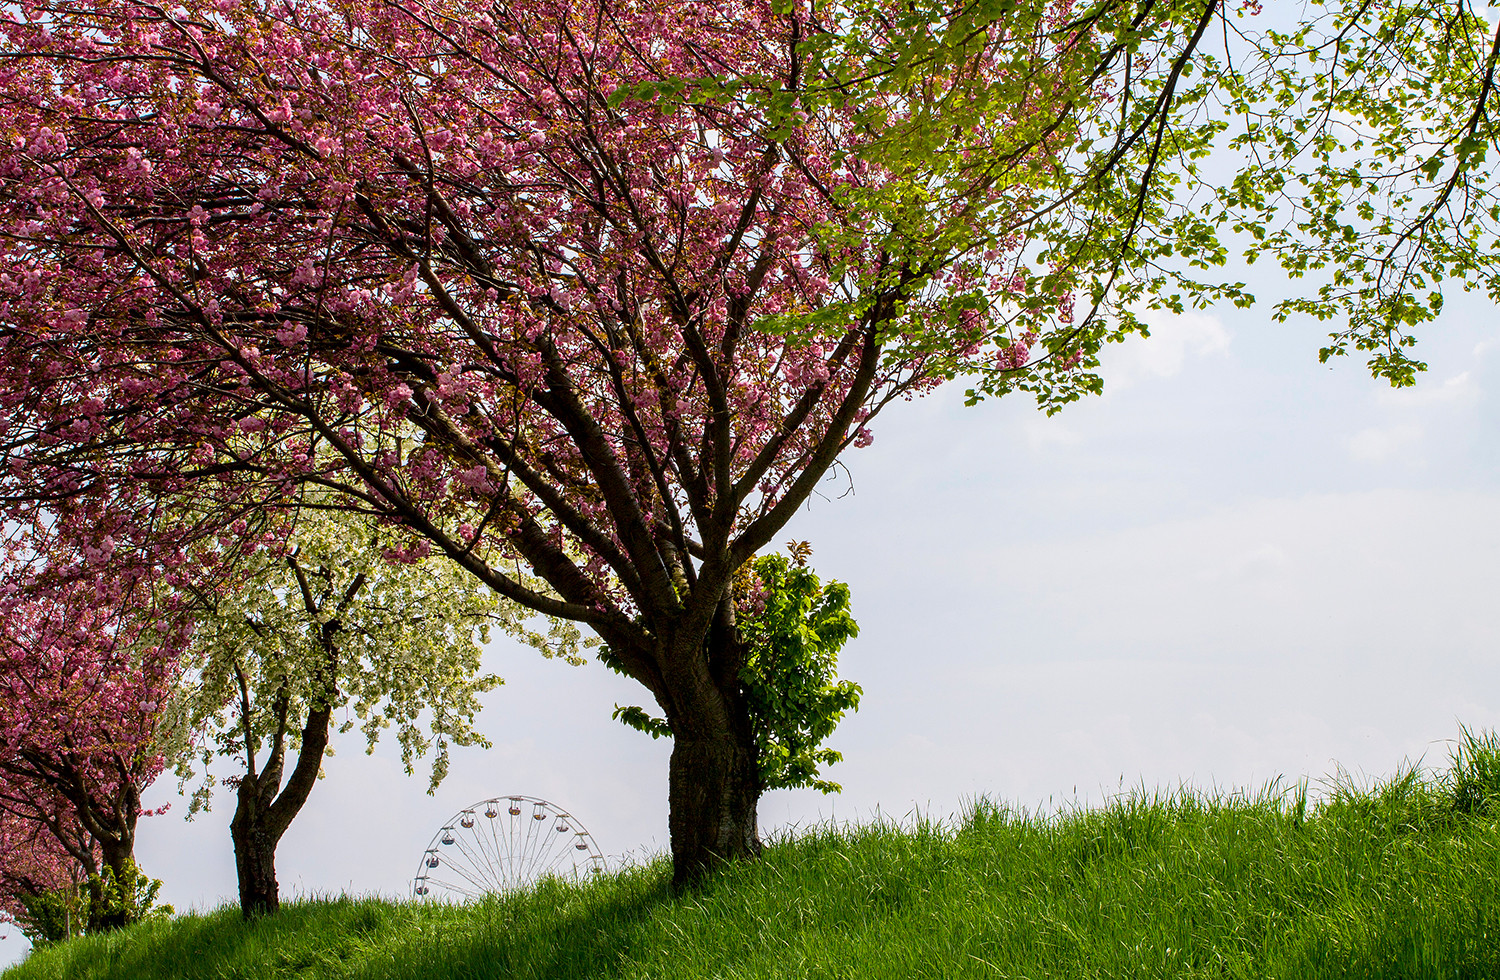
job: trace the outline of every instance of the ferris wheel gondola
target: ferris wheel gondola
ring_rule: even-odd
[[[483,800],[458,812],[441,826],[423,853],[412,887],[416,898],[476,899],[486,894],[522,889],[546,877],[583,878],[604,872],[605,860],[592,836],[572,814],[545,800],[516,794]]]

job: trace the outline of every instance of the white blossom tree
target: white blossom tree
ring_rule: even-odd
[[[558,619],[542,634],[527,622],[536,614],[494,594],[445,557],[430,556],[403,531],[361,520],[358,515],[303,506],[285,547],[264,549],[248,561],[234,587],[195,596],[199,617],[171,714],[178,774],[183,783],[197,781],[191,812],[207,809],[215,779],[209,770],[216,754],[235,757],[243,771],[222,781],[235,786],[238,804],[231,825],[242,910],[247,917],[276,911],[279,903],[274,861],[277,844],[312,792],[333,732],[360,728],[371,751],[385,729],[393,728],[409,774],[416,759],[433,750],[430,793],[448,773],[449,745],[488,745],[474,725],[482,694],[503,682],[481,668],[481,649],[495,628],[552,655],[581,663],[579,630]],[[288,752],[296,758],[286,773]]]

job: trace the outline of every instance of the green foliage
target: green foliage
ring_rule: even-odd
[[[807,46],[812,72],[838,81],[798,94],[805,103],[830,102],[855,112],[855,124],[873,133],[859,156],[893,177],[878,186],[852,188],[841,202],[885,233],[876,246],[925,271],[911,308],[944,292],[943,317],[915,315],[892,342],[893,357],[921,353],[943,377],[974,376],[969,401],[1020,391],[1031,393],[1048,413],[1103,387],[1096,370],[1103,346],[1145,328],[1138,314],[1147,309],[1183,310],[1222,299],[1248,304],[1243,283],[1202,279],[1229,256],[1213,218],[1191,199],[1203,180],[1200,167],[1226,127],[1222,115],[1204,110],[1217,89],[1210,77],[1193,73],[1196,46],[1213,5],[1109,0],[1077,9],[1070,29],[1058,30],[1059,6],[1044,3],[906,4],[900,14],[873,0],[851,0],[842,30],[815,37]],[[978,313],[1026,349],[1025,365],[988,363],[969,357],[962,324]],[[962,288],[988,279],[991,288]]]
[[[1218,74],[1227,96],[1222,112],[1237,123],[1228,145],[1245,162],[1233,179],[1218,189],[1220,220],[1248,238],[1247,258],[1270,256],[1294,279],[1309,278],[1315,286],[1278,303],[1275,315],[1344,321],[1320,352],[1321,360],[1363,351],[1370,371],[1395,386],[1411,385],[1426,365],[1411,356],[1416,329],[1440,314],[1445,288],[1480,289],[1500,299],[1500,193],[1489,158],[1500,133],[1492,108],[1498,48],[1490,17],[1467,4],[1367,3],[1356,0],[1314,0],[1290,29],[1249,36],[1252,48]]]
[[[176,910],[169,904],[157,905],[156,900],[163,881],[142,874],[133,861],[128,861],[118,879],[110,868],[104,868],[98,882],[98,896],[97,918],[129,924],[153,918],[170,918]]]
[[[762,790],[810,787],[825,793],[839,792],[839,784],[820,778],[821,767],[842,761],[840,752],[821,746],[847,711],[857,710],[861,692],[858,684],[837,679],[837,654],[848,639],[858,635],[858,626],[850,613],[849,586],[836,581],[823,586],[806,561],[811,549],[805,542],[789,543],[790,558],[780,555],[759,556],[748,563],[736,587],[740,637],[748,649],[741,678],[757,746]],[[656,738],[672,736],[671,724],[637,706],[616,706],[612,717]]]
[[[1102,978],[1224,977],[1233,980],[1417,980],[1500,976],[1500,838],[1493,819],[1446,811],[1446,782],[1407,770],[1367,790],[1344,783],[1298,819],[1296,797],[1273,786],[1258,794],[1134,793],[1094,808],[1039,814],[980,800],[958,821],[825,828],[768,846],[762,860],[726,866],[695,890],[673,894],[665,861],[574,884],[549,880],[532,890],[459,905],[342,898],[289,904],[280,916],[246,923],[235,907],[83,938],[38,951],[3,980],[540,980],[588,978],[787,980],[791,978]]]
[[[850,612],[850,594],[847,584],[833,581],[824,586],[794,545],[792,558],[774,554],[753,559],[753,570],[760,583],[764,606],[757,614],[744,616],[739,629],[750,650],[741,678],[754,723],[763,789],[811,787],[825,793],[838,792],[838,784],[819,778],[821,767],[841,761],[841,753],[821,746],[847,711],[857,710],[861,692],[858,684],[837,679],[837,655],[847,640],[858,634],[858,627]]]
[[[36,948],[87,933],[91,902],[82,884],[32,895],[20,895],[19,899],[25,914],[16,920],[21,930]]]
[[[1413,355],[1418,333],[1441,313],[1448,290],[1481,290],[1500,301],[1500,115],[1500,41],[1492,13],[1474,4],[1313,0],[1291,12],[1244,4],[1113,0],[1070,7],[1070,30],[1057,30],[1055,5],[994,0],[958,5],[916,0],[897,12],[876,0],[845,0],[839,30],[820,32],[801,46],[813,83],[792,94],[765,84],[724,90],[719,98],[760,99],[769,118],[831,106],[852,112],[851,126],[867,138],[855,152],[891,179],[842,191],[839,205],[867,220],[842,226],[918,271],[908,320],[889,348],[893,358],[921,353],[943,377],[976,376],[969,400],[1026,390],[1049,412],[1103,386],[1096,370],[1103,345],[1144,330],[1142,312],[1254,302],[1244,285],[1215,275],[1233,252],[1277,262],[1290,281],[1273,314],[1334,323],[1320,359],[1362,353],[1372,374],[1398,387],[1412,384],[1427,365]],[[1015,338],[1033,336],[1026,365],[989,366],[965,355],[964,310],[981,312]],[[954,286],[996,275],[1013,283],[1009,292]],[[856,244],[848,231],[829,231],[829,251]],[[1026,244],[997,264],[1009,238]],[[927,303],[948,288],[938,316]],[[1060,311],[1061,296],[1079,311],[1075,318]]]
[[[26,914],[18,919],[18,925],[34,946],[41,947],[75,937],[148,920],[169,918],[175,911],[171,905],[156,905],[156,897],[163,883],[141,873],[133,862],[129,862],[119,878],[109,867],[75,885],[35,895],[19,896]]]
[[[623,706],[616,705],[612,717],[630,727],[650,735],[653,739],[672,736],[671,726],[664,720],[654,717],[639,706]]]

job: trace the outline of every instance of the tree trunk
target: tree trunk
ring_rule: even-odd
[[[675,739],[670,761],[669,790],[669,824],[675,886],[682,887],[695,883],[710,869],[721,861],[758,856],[761,850],[757,820],[758,799],[760,794],[759,769],[754,742],[726,730],[720,738]]]
[[[331,712],[325,707],[309,712],[302,733],[297,762],[283,789],[281,785],[282,751],[279,734],[265,769],[257,775],[252,770],[243,777],[238,788],[238,803],[230,828],[234,848],[242,914],[247,919],[279,911],[279,895],[275,872],[275,850],[287,828],[305,803],[316,780],[324,750],[328,744]]]
[[[726,861],[757,857],[761,851],[757,819],[758,801],[762,788],[754,726],[740,677],[748,649],[739,636],[727,576],[719,574],[724,586],[708,621],[680,620],[657,628],[660,646],[636,658],[657,668],[639,677],[650,686],[664,713],[674,742],[669,764],[669,832],[673,863],[673,888],[693,887],[709,870]],[[699,588],[710,587],[700,579]]]
[[[240,900],[243,916],[247,919],[276,912],[279,908],[279,895],[274,863],[279,835],[272,835],[260,810],[254,789],[247,793],[243,781],[240,788],[238,804],[230,826],[235,856]]]
[[[99,840],[102,856],[101,873],[107,872],[118,892],[135,886],[136,872],[133,857],[133,826],[113,838]],[[107,903],[103,883],[91,883],[89,887],[91,902],[89,933],[122,928],[129,923],[131,910],[126,902]]]
[[[746,652],[735,625],[732,597],[724,595],[706,635],[696,642],[683,642],[676,662],[688,668],[668,675],[672,709],[668,713],[674,741],[669,767],[669,828],[676,888],[693,885],[718,863],[758,856],[761,850],[756,812],[761,789],[758,752],[753,726],[739,676]]]

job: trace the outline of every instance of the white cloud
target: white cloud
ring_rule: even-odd
[[[1181,315],[1154,314],[1146,318],[1151,332],[1149,339],[1135,336],[1105,351],[1103,357],[1107,391],[1119,391],[1144,380],[1168,378],[1181,373],[1189,357],[1202,357],[1227,351],[1232,336],[1217,316],[1201,313],[1185,313]]]
[[[1380,463],[1389,461],[1408,450],[1420,441],[1424,431],[1420,426],[1408,423],[1385,427],[1372,427],[1361,430],[1350,439],[1348,447],[1351,457],[1362,462]]]

